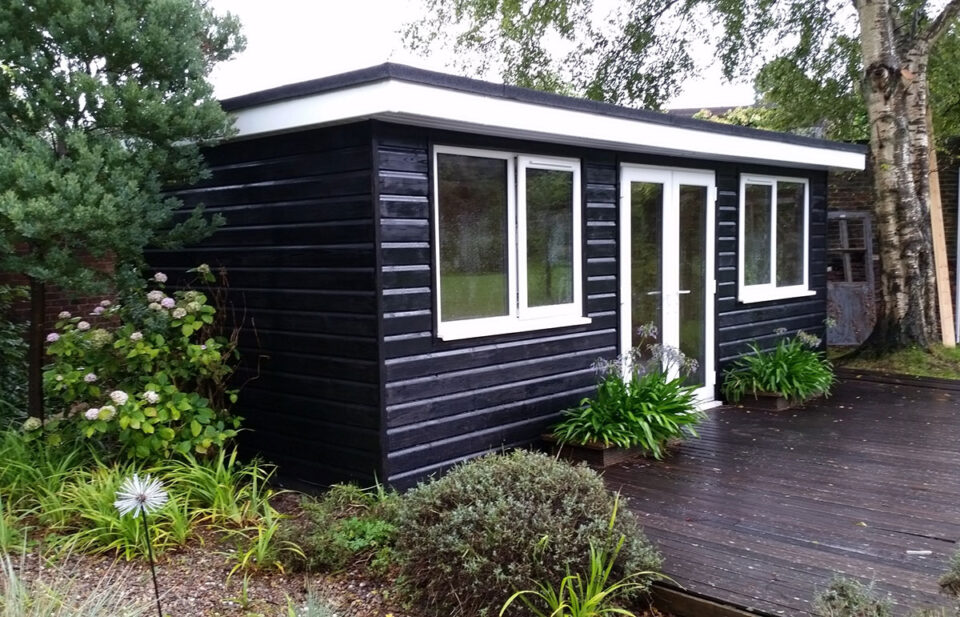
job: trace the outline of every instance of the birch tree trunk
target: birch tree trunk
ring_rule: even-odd
[[[915,345],[927,348],[939,337],[932,244],[929,214],[929,187],[928,166],[929,138],[926,126],[926,75],[930,44],[925,40],[904,39],[904,30],[888,0],[856,0],[861,30],[860,42],[865,70],[863,88],[870,125],[870,147],[873,169],[875,196],[874,208],[881,266],[882,309],[875,330],[866,344],[867,349],[879,350]]]

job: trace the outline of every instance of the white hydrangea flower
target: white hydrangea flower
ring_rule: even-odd
[[[143,398],[150,404],[155,404],[159,402],[160,398],[159,394],[152,390],[148,390],[143,394]]]
[[[184,308],[177,308],[172,311],[172,316],[176,319],[180,319],[186,316],[187,312]]]
[[[26,432],[28,432],[36,430],[42,427],[42,423],[40,419],[35,417],[30,417],[23,422],[22,429]]]
[[[56,375],[56,381],[61,382],[65,379],[64,378],[63,375],[58,375],[60,374]]]
[[[158,272],[154,275],[153,280],[160,283],[165,283],[168,279],[167,275],[161,272]]]
[[[148,474],[142,479],[135,473],[132,478],[128,478],[121,486],[114,504],[121,516],[132,513],[135,519],[141,511],[147,514],[162,507],[168,500],[167,492],[163,489],[162,483],[154,479]]]
[[[198,312],[201,308],[200,302],[194,301],[190,301],[186,306],[187,311],[191,313]]]
[[[105,308],[101,306],[96,306],[91,313],[92,316],[99,316],[103,314],[105,310]]]
[[[109,308],[112,304],[111,300],[105,299],[100,302],[100,306],[104,308]]]
[[[91,372],[86,374],[83,379],[85,383],[93,383],[97,381],[98,377],[96,374]]]
[[[113,419],[116,414],[116,408],[110,405],[106,405],[99,409],[98,418],[105,421],[109,421]]]
[[[57,342],[59,340],[60,336],[59,334],[54,332],[47,335],[46,340],[46,342],[51,343]]]
[[[147,295],[147,301],[152,302],[159,303],[165,296],[164,292],[157,290],[152,290]]]
[[[143,336],[141,332],[137,331],[131,333],[130,337],[129,337],[131,341],[139,341],[143,339]]]
[[[212,271],[209,265],[205,263],[199,265],[196,269],[197,272],[203,274],[208,274]]]
[[[100,408],[89,408],[85,413],[84,411],[84,416],[87,420],[94,421],[99,418]]]
[[[163,309],[162,307],[159,303],[155,302],[151,302],[148,306],[149,309],[158,311]]]
[[[76,326],[77,330],[81,331],[85,331],[89,330],[91,326],[88,322],[84,321],[80,321]]]
[[[167,297],[160,302],[161,306],[165,309],[170,309],[175,308],[176,302],[173,298]]]
[[[119,390],[117,390],[110,393],[110,399],[117,405],[123,405],[127,402],[129,398],[128,394]]]
[[[66,320],[71,318],[72,316],[70,312],[68,311],[61,311],[58,315],[58,319],[61,320]]]

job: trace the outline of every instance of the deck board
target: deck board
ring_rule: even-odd
[[[690,440],[666,461],[637,460],[605,470],[607,485],[624,494],[665,557],[665,573],[691,593],[762,615],[810,616],[812,597],[838,573],[875,583],[878,590],[892,597],[898,616],[918,607],[949,606],[949,599],[939,593],[937,583],[960,537],[960,393],[924,384],[882,383],[848,379],[839,386],[834,396],[800,410],[769,412],[727,407],[711,410],[697,440]],[[931,551],[930,556],[911,555],[907,551]]]

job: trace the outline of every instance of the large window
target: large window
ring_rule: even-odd
[[[739,297],[742,302],[755,302],[809,295],[807,266],[808,218],[808,182],[804,179],[758,176],[744,176],[741,180],[740,225]]]
[[[582,312],[580,166],[578,160],[527,156],[504,152],[444,147],[434,148],[437,278],[440,337],[447,340],[585,323]]]

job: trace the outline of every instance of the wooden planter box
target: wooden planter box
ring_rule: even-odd
[[[567,443],[562,445],[558,443],[556,437],[551,434],[542,434],[542,439],[551,446],[553,453],[563,459],[573,462],[584,462],[593,468],[602,469],[638,458],[653,458],[652,454],[641,448],[624,448],[617,446],[607,446],[600,442],[592,442],[584,444],[577,444]],[[672,440],[662,447],[665,451],[680,441]]]

